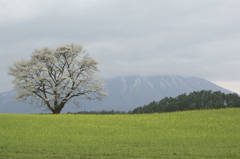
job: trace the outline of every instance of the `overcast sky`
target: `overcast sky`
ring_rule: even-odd
[[[118,76],[133,75],[149,76],[154,75],[171,75],[194,76],[206,79],[230,90],[240,93],[240,0],[126,0],[33,0],[0,0],[0,92],[8,91],[14,88],[11,82],[14,78],[7,74],[8,70],[8,66],[13,64],[13,61],[24,59],[28,59],[35,49],[40,49],[46,46],[54,49],[59,46],[72,43],[83,45],[93,58],[100,62],[99,67],[102,78],[110,78]]]

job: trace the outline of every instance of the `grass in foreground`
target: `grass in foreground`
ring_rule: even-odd
[[[240,158],[240,109],[223,109],[219,110],[192,111],[171,113],[155,114],[121,115],[72,115],[68,114],[54,115],[27,115],[5,114],[0,114],[0,158],[60,158],[172,158],[176,159],[209,158]]]

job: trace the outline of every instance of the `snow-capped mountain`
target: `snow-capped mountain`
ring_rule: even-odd
[[[208,90],[216,91],[220,91],[226,93],[232,93],[232,92],[216,85],[204,79],[195,77],[169,76],[171,75],[162,75],[160,76],[153,76],[149,77],[139,76],[135,76],[119,77],[105,80],[106,88],[108,95],[101,101],[82,101],[80,109],[73,108],[68,104],[62,111],[62,113],[79,111],[86,110],[88,111],[93,110],[121,110],[128,111],[140,106],[146,105],[153,101],[158,101],[165,97],[175,97],[181,94],[185,93],[189,93],[193,91]],[[21,102],[15,101],[14,98],[16,92],[13,90],[8,92],[0,93],[0,113],[46,113],[49,111],[44,111],[40,109]]]

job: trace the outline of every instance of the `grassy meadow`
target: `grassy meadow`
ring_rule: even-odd
[[[0,115],[0,159],[4,158],[8,159],[13,158],[19,159],[36,158],[55,158],[59,159],[72,158],[82,159],[89,158],[138,158],[148,159],[146,158],[187,159],[210,159],[214,158],[219,159],[240,159],[240,109],[221,109],[219,110],[208,110],[153,114],[121,115],[80,115],[66,114],[54,115],[50,114],[46,115],[1,114]]]

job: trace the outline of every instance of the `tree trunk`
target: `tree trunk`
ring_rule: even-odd
[[[60,114],[61,111],[64,106],[65,105],[60,105],[62,104],[58,105],[55,105],[54,108],[53,114]]]
[[[58,111],[54,111],[53,114],[60,114],[60,112]]]

